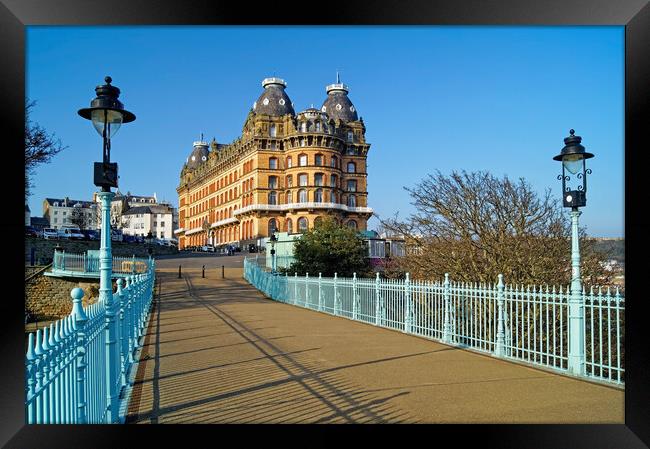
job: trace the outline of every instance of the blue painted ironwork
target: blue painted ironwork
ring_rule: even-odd
[[[442,282],[390,279],[341,278],[336,273],[333,278],[320,277],[314,280],[306,276],[274,276],[252,260],[244,259],[244,278],[274,300],[317,310],[320,303],[322,312],[388,328],[487,353],[500,357],[520,361],[574,375],[622,385],[625,371],[623,354],[625,301],[618,289],[613,293],[608,289],[575,290],[584,309],[575,321],[582,321],[581,327],[572,326],[570,308],[574,300],[570,288],[562,287],[508,285],[500,274],[496,284],[461,283],[452,282],[447,274]],[[578,364],[584,368],[575,374],[569,367],[571,337],[583,340],[583,349]],[[308,300],[316,294],[309,291],[320,291],[320,302]]]
[[[51,273],[46,273],[47,275],[56,276],[66,276],[100,278],[100,262],[99,251],[91,250],[86,253],[69,253],[62,251],[55,251]],[[111,277],[125,277],[129,275],[147,272],[150,264],[150,259],[144,258],[113,256],[111,266]]]
[[[128,384],[129,375],[138,367],[133,353],[141,346],[141,338],[147,323],[152,299],[155,279],[155,261],[151,260],[147,273],[128,276],[126,280],[118,279],[118,291],[99,298],[97,302],[86,307],[82,307],[83,290],[79,288],[71,289],[72,304],[71,315],[29,335],[26,356],[26,420],[28,424],[53,423],[77,424],[90,423],[112,423],[122,421],[125,416],[117,416],[120,409],[120,394]]]

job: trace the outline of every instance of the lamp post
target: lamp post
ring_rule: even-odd
[[[117,329],[115,319],[116,311],[112,296],[112,265],[110,207],[114,194],[110,189],[118,186],[117,163],[110,163],[111,139],[119,129],[121,124],[135,121],[135,115],[124,109],[123,105],[118,99],[120,92],[119,88],[111,85],[112,80],[108,75],[105,79],[106,84],[95,87],[96,96],[92,101],[89,108],[80,109],[77,114],[90,121],[103,140],[103,153],[102,162],[94,162],[94,184],[102,189],[98,194],[101,204],[100,265],[100,277],[99,300],[104,302],[106,309],[106,360],[107,398],[108,402],[107,417],[108,422],[118,422],[118,398],[117,383],[120,372],[118,348],[116,343]]]
[[[595,156],[585,151],[585,147],[581,145],[582,137],[574,135],[575,131],[571,128],[570,135],[564,139],[565,145],[560,154],[554,157],[554,160],[562,162],[562,174],[557,177],[562,181],[563,199],[563,207],[571,207],[572,237],[572,254],[571,291],[568,303],[569,324],[568,335],[569,340],[568,351],[568,371],[576,375],[583,375],[585,371],[584,320],[584,300],[582,294],[582,286],[580,274],[580,260],[578,226],[578,220],[581,213],[578,208],[586,206],[587,175],[592,173],[591,169],[586,169],[586,160]],[[576,177],[572,183],[571,175]]]
[[[272,273],[276,273],[276,258],[275,243],[276,243],[278,239],[275,233],[275,232],[271,234],[270,238],[271,248],[272,268]]]

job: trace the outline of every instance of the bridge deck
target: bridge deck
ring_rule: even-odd
[[[178,261],[160,261],[158,275],[162,282],[162,297],[154,307],[128,409],[127,422],[136,423],[351,423],[389,422],[450,423],[624,423],[624,391],[573,379],[395,332],[271,301],[265,298],[241,278],[242,269],[226,268],[226,280],[213,268],[203,280],[200,268],[183,268],[183,279],[178,279]]]

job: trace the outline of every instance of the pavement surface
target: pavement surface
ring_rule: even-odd
[[[157,275],[161,282],[160,300],[156,296],[128,409],[127,423],[617,423],[624,424],[624,392],[620,389],[571,378],[397,332],[269,300],[242,279],[242,256],[183,256],[157,260]],[[206,264],[206,278],[202,278],[201,267]],[[182,267],[182,278],[178,278],[178,264]],[[223,264],[225,279],[220,277]]]

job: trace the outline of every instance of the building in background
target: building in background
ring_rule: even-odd
[[[67,197],[62,199],[52,198],[46,198],[43,203],[43,218],[47,219],[50,227],[56,229],[60,229],[63,227],[77,227],[81,229],[99,229],[98,219],[98,208],[96,203],[91,201],[71,200]]]
[[[218,144],[214,139],[209,145],[202,140],[194,143],[193,149],[182,169],[177,190],[179,197],[179,228],[176,232],[180,248],[205,244],[246,246],[259,243],[274,231],[299,233],[312,227],[321,217],[330,216],[341,224],[364,231],[373,210],[367,206],[367,184],[366,157],[370,146],[365,139],[365,126],[348,96],[349,88],[339,81],[326,87],[327,96],[320,109],[310,108],[296,114],[292,102],[285,91],[286,82],[278,78],[267,78],[261,83],[264,89],[246,118],[241,136],[229,145]]]
[[[137,236],[146,237],[150,231],[152,236],[158,239],[170,239],[174,237],[173,232],[173,208],[168,205],[147,205],[141,206],[131,207],[121,214],[121,228],[123,234]]]

